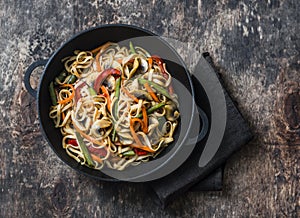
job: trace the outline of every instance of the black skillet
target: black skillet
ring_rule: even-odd
[[[66,42],[47,60],[42,60],[34,62],[26,71],[24,79],[25,86],[31,95],[37,99],[38,112],[40,124],[43,134],[58,157],[71,167],[79,172],[97,179],[109,181],[124,181],[143,182],[157,179],[167,175],[179,167],[189,156],[193,150],[197,142],[201,141],[205,135],[208,129],[210,117],[210,111],[208,99],[200,83],[196,90],[202,92],[204,113],[194,102],[194,89],[190,75],[184,63],[176,51],[161,38],[145,29],[129,25],[116,24],[114,25],[104,25],[84,31],[76,35]],[[175,140],[155,159],[137,166],[131,167],[123,171],[110,170],[108,169],[100,171],[89,168],[78,163],[65,152],[61,145],[62,136],[59,129],[55,128],[53,122],[49,117],[49,110],[51,103],[50,97],[48,89],[50,83],[63,69],[62,59],[73,54],[74,50],[91,50],[108,41],[117,42],[127,45],[131,40],[134,45],[138,45],[146,49],[151,54],[158,55],[163,58],[168,70],[172,75],[174,90],[179,98],[180,124],[174,136]],[[44,71],[41,77],[37,91],[32,88],[29,81],[30,76],[34,69],[39,66],[44,66]]]

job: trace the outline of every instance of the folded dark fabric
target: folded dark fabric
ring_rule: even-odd
[[[225,89],[223,91],[225,96],[226,104],[226,118],[227,118],[224,135],[221,136],[220,145],[216,153],[210,161],[204,166],[200,168],[198,165],[199,159],[205,147],[207,136],[199,143],[196,146],[189,158],[177,169],[167,176],[157,180],[153,181],[149,184],[153,191],[155,197],[155,201],[164,207],[178,196],[195,187],[199,186],[197,190],[216,190],[213,186],[214,183],[222,184],[222,167],[230,156],[251,140],[252,136],[247,123],[243,118],[231,99]],[[197,68],[194,74],[199,73],[214,74],[220,79],[216,72],[209,63],[210,59],[206,53],[204,56],[200,58]],[[194,86],[199,85],[199,81],[196,81],[196,77],[192,75]],[[196,91],[196,102],[199,101],[198,97]]]
[[[223,183],[223,179],[224,167],[220,167],[215,170],[205,178],[201,181],[192,186],[192,187],[188,190],[192,192],[207,191],[221,191],[222,189]]]

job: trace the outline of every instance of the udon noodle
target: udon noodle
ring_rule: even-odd
[[[158,56],[152,56],[141,47],[133,46],[131,42],[128,47],[109,42],[91,51],[75,51],[73,56],[63,58],[64,70],[50,83],[49,90],[52,102],[49,115],[53,120],[56,128],[60,129],[62,136],[62,145],[68,155],[80,163],[96,169],[101,169],[105,166],[112,169],[123,170],[130,165],[135,165],[149,161],[155,157],[174,140],[173,135],[179,121],[178,98],[174,91],[171,83],[172,78],[163,60]]]

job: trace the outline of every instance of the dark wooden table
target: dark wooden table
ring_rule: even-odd
[[[15,1],[0,0],[0,7],[0,82],[0,217],[122,217],[253,217],[300,217],[300,73],[300,27],[300,1],[296,0],[241,1],[235,0],[211,1],[173,1],[169,0],[137,1],[79,1],[63,0],[43,1],[39,0]],[[165,37],[179,42],[175,46],[190,67],[195,66],[199,53],[209,51],[213,60],[224,78],[226,87],[250,125],[255,137],[251,143],[245,146],[228,161],[225,170],[223,192],[197,192],[187,193],[176,200],[164,210],[154,204],[145,191],[143,184],[114,184],[96,181],[79,174],[67,166],[54,154],[40,132],[35,99],[24,90],[23,79],[24,72],[32,62],[42,58],[48,58],[61,45],[74,34],[91,27],[108,23],[122,23],[138,25]],[[36,71],[31,83],[37,86],[42,69]]]

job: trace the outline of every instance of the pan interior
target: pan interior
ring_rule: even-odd
[[[163,58],[166,63],[168,69],[175,81],[182,85],[174,86],[175,91],[179,96],[179,108],[181,115],[180,125],[175,134],[175,141],[156,159],[147,163],[134,167],[128,168],[127,172],[121,172],[136,176],[145,173],[146,169],[150,168],[154,169],[166,163],[173,155],[173,151],[176,152],[180,146],[182,146],[189,130],[194,108],[193,103],[193,90],[190,77],[186,68],[183,62],[176,52],[166,43],[161,39],[148,31],[135,27],[124,25],[107,25],[102,27],[92,29],[84,32],[74,37],[60,47],[53,55],[46,66],[45,71],[41,80],[40,87],[38,91],[38,98],[39,116],[42,129],[45,134],[47,139],[55,152],[62,160],[73,168],[91,176],[102,179],[107,177],[99,171],[80,165],[65,152],[61,145],[62,136],[59,129],[54,128],[54,124],[49,117],[50,99],[48,88],[50,83],[63,69],[62,59],[67,56],[73,54],[74,50],[91,50],[108,41],[116,42],[127,45],[131,41],[135,45],[145,48],[150,54],[157,55]],[[185,91],[181,91],[184,86]],[[144,167],[144,165],[149,165],[149,167]]]

